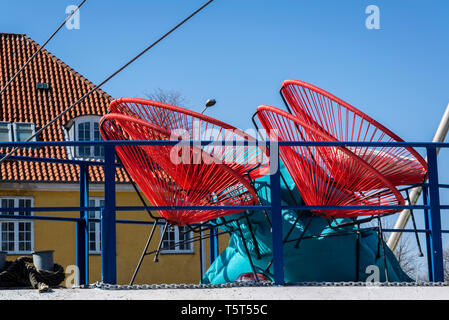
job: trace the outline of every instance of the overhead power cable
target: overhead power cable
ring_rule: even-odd
[[[91,94],[96,91],[105,84],[139,58],[155,46],[169,35],[194,16],[215,0],[209,0],[199,8],[175,26],[157,40],[147,47],[137,55],[109,76],[98,85],[89,91],[75,102],[38,130],[25,141],[29,142],[41,133],[47,128],[62,117],[72,109],[83,101],[87,97]],[[14,147],[10,152],[0,159],[0,164],[7,159],[19,149],[19,147]]]
[[[13,76],[0,91],[0,97],[9,86],[15,79],[26,67],[44,48],[50,41],[70,19],[82,6],[87,0],[83,0],[80,4],[64,21],[56,30],[45,42],[25,63]]]

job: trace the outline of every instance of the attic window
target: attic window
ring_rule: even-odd
[[[48,90],[50,89],[50,85],[48,83],[44,83],[38,82],[37,85],[37,89],[42,90]]]
[[[101,140],[98,121],[90,119],[90,120],[81,121],[77,123],[77,127],[75,129],[76,136],[78,141],[96,141]],[[82,146],[78,147],[78,157],[85,158],[85,157],[98,159],[102,159],[104,156],[104,151],[102,146]]]
[[[95,141],[102,140],[99,129],[99,124],[100,116],[92,115],[85,116],[82,116],[71,120],[68,125],[64,128],[65,132],[65,136],[68,141]],[[93,146],[87,145],[82,145],[84,146],[71,147],[67,149],[70,157],[78,159],[104,159],[104,150],[103,146],[97,145]]]

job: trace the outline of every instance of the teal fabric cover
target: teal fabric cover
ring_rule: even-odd
[[[359,266],[357,271],[356,252],[357,240],[356,227],[352,226],[336,229],[331,228],[325,218],[314,216],[307,212],[300,212],[300,218],[290,235],[288,239],[299,239],[308,221],[312,219],[298,248],[294,247],[296,241],[284,243],[284,270],[286,282],[292,282],[315,281],[319,282],[330,281],[356,281],[358,271],[358,281],[372,280],[375,273],[373,267],[367,268],[375,264],[378,268],[379,281],[385,281],[385,271],[382,247],[378,240],[377,232],[373,230],[365,230],[361,229],[359,247]],[[252,271],[243,242],[238,232],[232,232],[230,238],[229,245],[218,257],[203,276],[203,283],[225,283],[235,281],[239,275]],[[270,226],[263,211],[248,212],[248,220],[240,218],[239,222],[254,264],[258,272],[263,272],[267,267],[272,259],[272,242]],[[281,164],[281,172],[291,192],[285,186],[281,179],[281,196],[283,205],[302,205],[302,199],[293,181],[285,167]],[[413,281],[402,270],[393,253],[385,246],[389,281]],[[270,204],[270,192],[269,175],[255,181],[255,187],[260,199],[263,204]],[[283,210],[283,232],[285,237],[298,217],[298,212],[290,210]],[[257,258],[255,246],[249,231],[250,226],[255,236],[261,257]],[[221,219],[217,219],[214,223],[220,223],[224,220],[229,221],[243,214],[235,214]],[[229,226],[237,227],[235,221],[226,226],[220,226],[220,230],[229,231]],[[273,279],[273,265],[266,274]],[[338,223],[343,223],[346,219],[337,219]],[[267,214],[271,217],[269,210]]]

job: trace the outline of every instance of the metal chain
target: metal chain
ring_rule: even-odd
[[[254,281],[239,282],[219,284],[153,284],[131,285],[123,285],[109,284],[98,281],[92,284],[81,286],[75,286],[71,289],[91,289],[114,290],[138,290],[171,289],[206,289],[225,288],[248,287],[272,287],[276,286],[272,281],[262,281],[258,282]],[[287,283],[284,287],[298,286],[301,287],[444,287],[449,286],[449,282],[427,282],[422,281],[418,282],[309,282]]]

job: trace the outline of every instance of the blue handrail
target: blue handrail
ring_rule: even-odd
[[[133,220],[116,220],[116,212],[151,210],[206,210],[209,206],[115,206],[115,173],[120,164],[115,161],[115,147],[126,145],[218,145],[235,146],[248,145],[248,141],[167,141],[57,141],[47,142],[43,141],[27,142],[0,142],[0,148],[22,148],[88,146],[103,146],[105,151],[104,160],[97,161],[77,159],[58,159],[10,155],[8,161],[48,162],[68,164],[80,166],[80,207],[41,207],[21,208],[20,211],[33,212],[80,212],[80,217],[30,216],[7,215],[3,212],[17,211],[19,208],[0,208],[0,219],[5,220],[19,219],[26,220],[46,220],[75,222],[77,226],[77,264],[80,269],[80,284],[88,284],[88,269],[89,261],[87,227],[89,221],[101,223],[102,235],[101,263],[102,282],[116,284],[116,240],[115,227],[116,223],[137,224],[152,224],[161,222]],[[279,161],[279,147],[286,146],[340,146],[345,147],[352,146],[375,147],[402,147],[425,148],[428,158],[429,182],[423,184],[424,205],[375,206],[287,206],[281,205],[280,196],[280,180],[279,167],[271,175],[271,205],[241,206],[231,206],[219,207],[224,210],[270,210],[272,214],[272,222],[274,279],[276,284],[284,284],[283,267],[282,218],[282,210],[324,210],[365,209],[369,210],[381,208],[403,210],[403,209],[424,210],[426,228],[415,230],[426,235],[429,277],[430,281],[444,281],[442,245],[442,234],[449,231],[441,229],[441,210],[449,209],[449,205],[441,205],[439,195],[439,188],[449,188],[449,184],[440,184],[438,180],[438,172],[436,152],[438,148],[449,148],[449,143],[405,142],[379,142],[273,141],[257,141],[258,146],[264,145],[272,151],[270,161]],[[102,166],[105,170],[105,207],[94,207],[88,206],[88,166]],[[88,217],[88,211],[101,211],[101,219],[92,219]],[[216,249],[217,243],[215,238],[211,252],[211,262],[218,253]],[[416,232],[409,229],[384,229],[388,232]],[[6,155],[2,154],[0,159]]]

